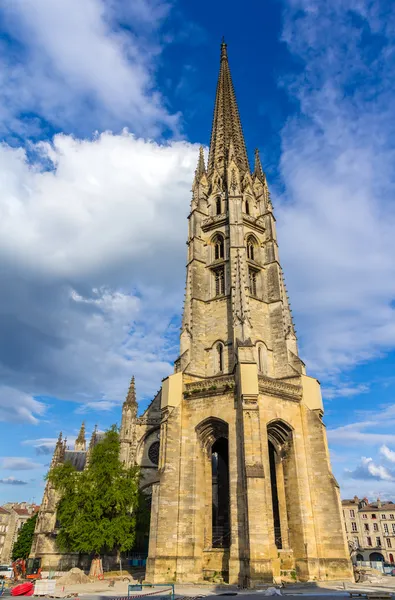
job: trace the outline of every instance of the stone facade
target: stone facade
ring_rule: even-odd
[[[354,548],[353,557],[354,562],[359,561],[383,561],[391,564],[395,564],[395,504],[392,502],[376,500],[377,502],[370,503],[366,498],[360,499],[356,496],[352,499],[347,499],[342,501],[343,517],[348,540],[350,545]]]
[[[297,342],[279,257],[273,209],[265,175],[256,151],[254,171],[250,172],[228,61],[226,44],[222,44],[220,68],[207,170],[201,150],[193,184],[189,226],[186,289],[179,357],[175,365],[175,374],[164,380],[160,396],[160,456],[157,482],[152,483],[152,505],[149,553],[146,577],[148,581],[195,581],[220,575],[230,583],[253,585],[295,571],[299,580],[351,578],[349,555],[341,512],[339,489],[330,467],[319,382],[306,375],[305,368],[298,355]],[[218,469],[221,462],[224,466],[221,483]]]
[[[14,544],[17,539],[20,530],[26,521],[36,513],[39,509],[38,505],[23,502],[21,503],[8,503],[0,507],[0,563],[4,565],[10,564]]]
[[[350,579],[352,575],[338,488],[330,467],[319,382],[306,375],[304,364],[299,357],[296,336],[279,257],[274,214],[267,183],[257,150],[251,173],[229,68],[226,46],[223,42],[207,169],[201,148],[193,184],[189,224],[186,287],[180,343],[180,355],[175,364],[175,373],[162,381],[162,387],[143,415],[138,417],[134,378],[123,406],[121,432],[121,458],[126,465],[140,464],[143,474],[142,485],[151,498],[151,520],[146,579],[151,582],[177,581],[191,582],[220,577],[231,583],[249,587],[261,582],[271,582],[282,575],[296,575],[299,580]],[[47,545],[56,520],[53,490],[47,487],[43,502],[52,508],[42,510]],[[64,460],[61,440],[56,460]]]

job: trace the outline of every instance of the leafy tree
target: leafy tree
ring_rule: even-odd
[[[12,554],[12,559],[13,561],[19,558],[27,558],[30,554],[37,517],[37,513],[29,518],[23,525],[20,530],[16,541],[13,547]]]
[[[56,466],[47,476],[60,494],[57,513],[60,529],[56,542],[61,550],[85,553],[117,552],[129,550],[134,546],[136,535],[136,522],[140,504],[139,479],[139,471],[137,467],[125,468],[119,459],[120,443],[116,425],[106,432],[103,440],[98,442],[93,448],[88,466],[83,472],[79,472],[69,463]]]

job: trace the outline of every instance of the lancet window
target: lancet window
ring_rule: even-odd
[[[223,266],[219,268],[214,271],[215,289],[215,294],[216,296],[220,296],[224,294],[225,292],[224,269]]]
[[[257,271],[253,270],[254,269],[249,269],[249,290],[251,295],[253,296],[257,296]]]
[[[251,235],[247,240],[247,255],[248,259],[253,260],[255,260],[255,242],[253,237]]]
[[[249,202],[247,199],[245,202],[245,213],[248,215],[250,215],[250,207]]]
[[[224,258],[224,239],[221,235],[217,235],[214,240],[214,259],[216,260]]]
[[[222,210],[221,199],[219,195],[216,199],[216,215],[220,215],[222,212]]]
[[[219,342],[216,347],[217,357],[217,371],[219,372],[223,372],[224,368],[224,366],[223,345]]]

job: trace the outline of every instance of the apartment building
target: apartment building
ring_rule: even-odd
[[[7,503],[0,507],[0,564],[9,564],[11,561],[13,547],[19,532],[24,523],[40,509],[38,505],[23,502],[21,503]]]
[[[360,499],[356,496],[352,499],[342,500],[343,515],[348,541],[353,544],[356,551],[353,555],[353,559],[359,561],[382,561],[388,563],[395,563],[395,503],[388,501],[382,501],[379,499],[375,502],[369,503],[368,498]]]

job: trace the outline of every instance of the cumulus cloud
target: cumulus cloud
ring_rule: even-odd
[[[389,461],[393,463],[395,463],[395,452],[391,450],[386,445],[382,445],[380,448],[380,454]]]
[[[285,183],[285,194],[277,200],[280,250],[286,269],[287,281],[305,356],[311,371],[318,373],[339,372],[394,347],[395,341],[395,239],[393,233],[395,225],[395,183],[393,175],[395,126],[392,82],[395,76],[393,15],[385,14],[383,3],[351,0],[325,0],[318,5],[310,0],[290,0],[286,4],[283,40],[302,67],[300,77],[282,81],[291,96],[299,102],[300,113],[288,120],[282,136],[281,172]]]
[[[22,485],[26,485],[29,483],[26,481],[17,479],[13,477],[10,477],[6,478],[0,479],[0,484],[7,485],[13,485],[18,486]]]
[[[5,457],[0,460],[0,464],[3,469],[8,470],[30,470],[42,467],[41,463],[34,463],[31,459],[23,457]]]
[[[164,145],[137,139],[125,131],[121,136],[105,133],[92,140],[81,141],[65,135],[55,136],[53,143],[41,143],[31,148],[38,161],[30,165],[23,150],[0,145],[0,254],[2,265],[2,294],[0,298],[0,377],[7,390],[21,389],[24,402],[9,402],[4,391],[5,407],[2,417],[15,420],[24,416],[32,422],[44,413],[45,405],[31,396],[45,395],[87,403],[100,401],[96,408],[109,409],[111,402],[123,400],[127,391],[131,375],[136,373],[139,396],[153,394],[160,385],[160,380],[172,370],[171,362],[178,351],[177,320],[181,308],[190,188],[198,153],[198,146],[180,142]]]
[[[125,124],[132,126],[136,132],[155,136],[164,129],[176,127],[177,117],[170,115],[159,92],[155,88],[155,76],[156,59],[161,50],[158,33],[170,7],[169,3],[156,0],[141,0],[131,3],[127,8],[122,0],[59,0],[55,2],[48,0],[26,0],[22,3],[4,0],[0,7],[3,29],[6,33],[1,43],[0,76],[0,130],[23,134],[46,127],[48,121],[57,127],[90,134],[96,128],[120,128]]]
[[[384,466],[375,464],[371,457],[362,457],[361,460],[359,467],[358,465],[353,471],[346,469],[345,471],[347,476],[353,479],[371,479],[387,481],[394,481],[395,479],[394,475]]]

